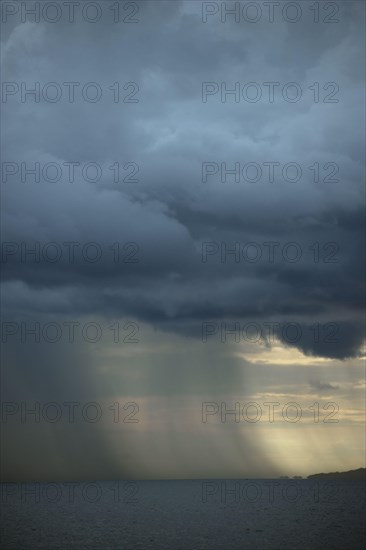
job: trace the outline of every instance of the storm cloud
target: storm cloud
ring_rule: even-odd
[[[55,395],[54,399],[98,399],[104,393],[113,395],[109,375],[117,394],[137,395],[167,395],[177,393],[217,394],[219,388],[228,396],[242,382],[245,361],[251,362],[252,340],[243,343],[243,326],[251,323],[262,328],[256,345],[265,351],[279,344],[310,357],[343,362],[344,382],[360,376],[346,361],[361,358],[364,339],[364,141],[363,2],[338,2],[337,23],[314,23],[306,2],[298,2],[303,12],[301,20],[291,23],[278,12],[272,23],[264,15],[256,24],[219,14],[203,16],[204,2],[138,2],[137,23],[114,23],[107,11],[95,25],[77,16],[75,22],[20,21],[20,15],[7,16],[2,43],[3,81],[11,84],[3,90],[3,127],[7,135],[2,152],[3,237],[2,254],[4,355],[10,383],[4,395],[7,401]],[[110,324],[131,321],[144,327],[161,353],[141,343],[143,361],[132,355],[121,360],[124,375],[101,374],[111,341],[103,340],[101,356],[80,338],[71,350],[67,344],[21,342],[20,324],[72,321]],[[227,355],[236,351],[235,333],[227,335],[228,345],[222,343],[222,322],[228,330],[239,324],[239,338],[244,348],[242,361]],[[336,391],[339,386],[303,375],[300,383],[319,391]],[[298,338],[281,330],[287,322],[302,328]],[[204,323],[215,327],[206,344],[201,340]],[[190,366],[184,365],[184,347],[195,349]],[[264,324],[273,323],[272,340]],[[74,84],[74,101],[70,101],[70,82]],[[258,101],[251,100],[256,89],[262,94]],[[271,100],[268,82],[276,83]],[[120,471],[110,464],[110,477]],[[91,99],[99,89],[103,92],[98,100]],[[302,95],[293,102],[295,90]]]

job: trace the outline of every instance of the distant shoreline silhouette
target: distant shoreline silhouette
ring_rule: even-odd
[[[342,472],[321,473],[310,475],[309,474],[308,479],[319,478],[319,477],[323,478],[324,477],[334,479],[338,479],[343,480],[341,479],[360,480],[366,480],[366,468],[359,468],[359,469]]]

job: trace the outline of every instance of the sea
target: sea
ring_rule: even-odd
[[[224,550],[296,550],[363,550],[366,546],[365,506],[366,498],[365,483],[361,481],[337,481],[306,479],[262,479],[214,480],[116,481],[100,481],[40,483],[1,483],[1,545],[4,550],[41,549],[48,550],[73,549],[82,550],[105,549]]]

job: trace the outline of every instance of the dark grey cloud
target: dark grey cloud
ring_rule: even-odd
[[[296,348],[308,357],[341,360],[347,370],[348,359],[359,358],[364,340],[364,153],[364,124],[360,107],[364,100],[363,2],[341,2],[338,24],[313,24],[307,4],[302,1],[305,17],[295,25],[280,19],[271,24],[264,20],[256,24],[213,18],[202,24],[200,2],[140,2],[139,23],[114,25],[105,18],[97,24],[61,22],[56,24],[20,22],[10,18],[2,36],[3,81],[28,84],[58,82],[64,92],[60,102],[20,100],[20,95],[9,96],[3,105],[3,124],[8,136],[2,152],[2,162],[56,164],[62,168],[62,178],[53,183],[41,176],[38,183],[29,175],[23,183],[19,173],[2,182],[4,243],[14,243],[15,253],[3,258],[3,317],[6,322],[96,319],[106,324],[127,318],[155,329],[159,346],[170,345],[168,357],[150,357],[145,349],[143,367],[139,357],[125,359],[126,379],[117,371],[108,374],[120,391],[162,394],[186,391],[230,392],[239,384],[249,359],[232,359],[226,372],[221,366],[236,347],[203,346],[192,365],[187,367],[184,356],[174,359],[175,338],[194,349],[201,344],[202,323],[298,323],[303,332],[297,341],[288,341],[280,330],[274,333],[287,350]],[[83,341],[74,346],[13,347],[14,339],[6,347],[9,388],[6,395],[9,400],[28,396],[95,399],[112,390],[99,371],[102,358],[85,349]],[[202,82],[226,83],[228,89],[253,81],[262,84],[269,81],[299,84],[303,98],[294,104],[278,96],[274,102],[220,101],[220,93],[202,103]],[[259,182],[236,181],[229,174],[223,183],[219,173],[202,180],[202,163],[232,167],[256,162],[263,171]],[[56,243],[63,253],[58,262],[20,258],[21,243],[30,249],[36,244]],[[111,86],[118,81],[125,96],[124,83],[138,84],[138,103],[114,103]],[[137,182],[114,182],[113,163],[138,165]],[[97,82],[104,91],[100,102],[88,103],[79,95],[84,83]],[[338,103],[314,102],[313,84],[318,81],[321,98],[332,90],[323,85],[336,82]],[[103,171],[99,182],[84,181],[81,167],[90,162],[98,163]],[[338,386],[314,375],[301,383],[321,392],[336,390]],[[80,251],[91,241],[99,246],[103,254],[97,262],[86,261]],[[283,178],[282,167],[288,163],[297,163],[303,172],[296,183]],[[244,259],[242,250],[250,242],[260,247],[262,256],[256,263]],[[299,261],[293,262],[282,254],[289,242],[301,249]],[[77,82],[75,103],[68,102],[64,82]],[[266,175],[268,161],[281,163],[272,183]],[[70,183],[65,163],[77,162],[74,181]],[[334,323],[337,327],[336,341],[330,341],[324,329]],[[239,245],[239,261],[221,252]],[[203,243],[213,243],[212,253],[202,262]],[[67,243],[77,243],[74,262],[69,261]],[[274,261],[269,261],[267,242],[277,243]],[[114,262],[115,243],[120,243],[121,262]],[[324,328],[318,339],[311,327],[318,322]],[[270,349],[274,344],[263,336],[260,349]],[[319,181],[314,181],[314,163],[319,163]],[[336,166],[336,181],[325,180]],[[133,251],[138,262],[125,261]],[[132,365],[136,365],[139,375],[134,378]],[[122,168],[122,177],[131,172]],[[282,383],[288,374],[280,373]]]
[[[339,389],[339,386],[335,386],[331,384],[313,380],[313,381],[310,382],[311,387],[320,391],[337,390]]]

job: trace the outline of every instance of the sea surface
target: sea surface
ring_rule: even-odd
[[[3,549],[56,549],[120,549],[213,550],[217,549],[300,550],[357,550],[366,548],[365,523],[365,483],[361,481],[267,480],[251,480],[117,481],[104,482],[1,484],[2,513],[1,540]]]

